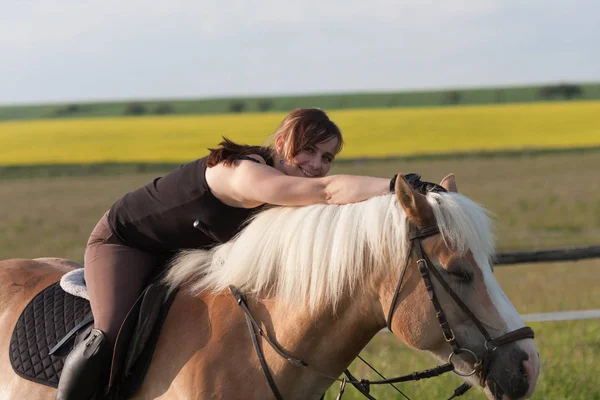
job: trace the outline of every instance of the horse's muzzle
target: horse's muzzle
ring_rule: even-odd
[[[494,354],[485,382],[488,390],[492,394],[494,399],[499,400],[508,399],[515,400],[524,398],[531,393],[531,389],[535,384],[537,379],[537,375],[532,367],[529,355],[516,343],[512,343],[504,346],[501,352]]]

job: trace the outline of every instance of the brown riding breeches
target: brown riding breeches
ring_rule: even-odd
[[[111,231],[108,224],[107,212],[100,220],[92,232],[88,241],[84,259],[84,274],[94,318],[94,327],[104,332],[110,343],[114,345],[119,330],[128,312],[133,305],[152,275],[166,262],[167,258],[159,255],[147,253],[135,248],[123,244]]]

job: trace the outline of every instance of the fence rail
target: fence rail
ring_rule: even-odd
[[[509,265],[523,263],[548,262],[569,261],[574,261],[593,258],[600,258],[600,246],[588,246],[586,247],[576,247],[529,251],[524,251],[506,252],[498,253],[494,265]]]

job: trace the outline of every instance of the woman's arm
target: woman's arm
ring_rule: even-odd
[[[220,164],[208,169],[206,173],[207,181],[214,195],[226,204],[232,206],[249,208],[258,206],[265,203],[278,205],[299,206],[323,203],[328,204],[342,204],[358,202],[372,197],[389,193],[389,179],[363,176],[345,175],[335,175],[318,178],[309,178],[289,176],[284,174],[272,167],[250,161],[239,161],[235,166],[225,166]]]

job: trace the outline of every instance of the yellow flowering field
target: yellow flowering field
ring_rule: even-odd
[[[328,112],[342,129],[346,144],[340,158],[375,157],[455,152],[511,150],[529,148],[561,148],[595,146],[600,145],[600,102],[566,102],[456,107],[341,110]],[[222,136],[247,144],[263,144],[268,135],[274,131],[285,115],[281,113],[263,113],[259,114],[235,114],[192,116],[162,116],[20,121],[0,123],[0,165],[118,162],[182,162],[205,155],[208,147],[215,146]]]

